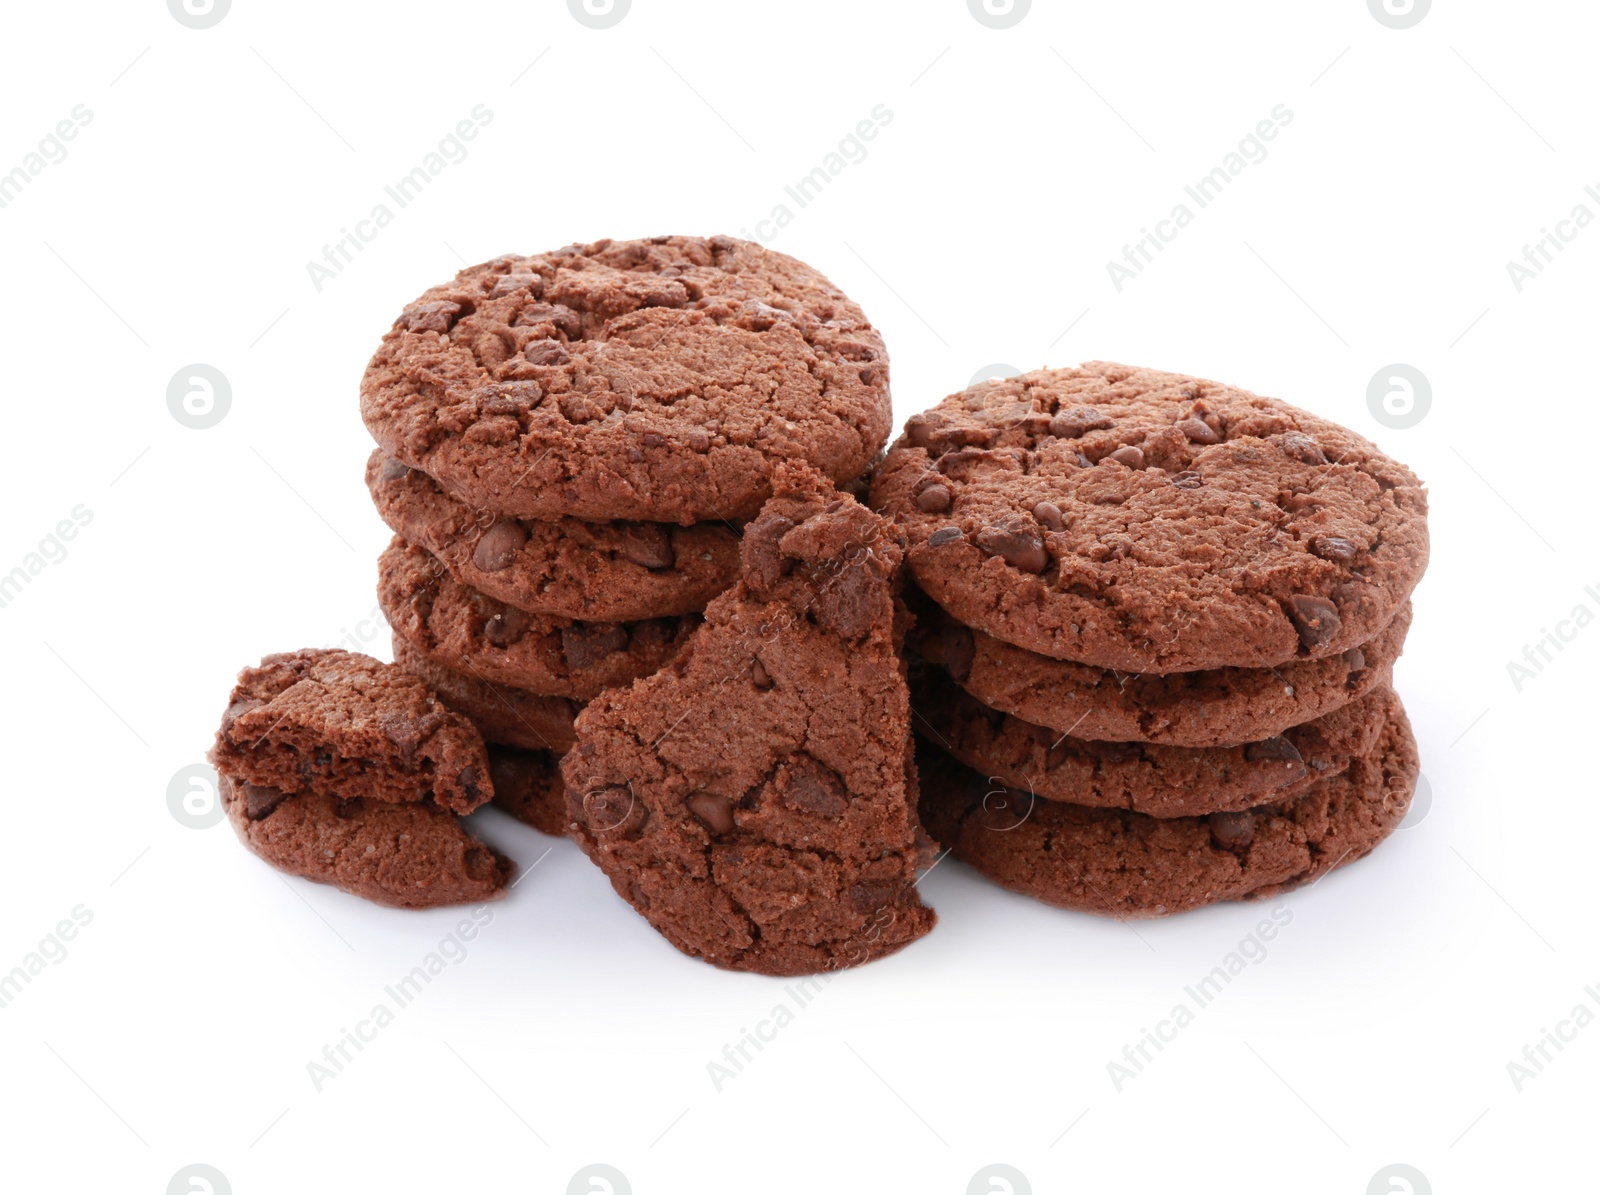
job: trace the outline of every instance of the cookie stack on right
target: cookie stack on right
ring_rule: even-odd
[[[738,581],[740,530],[770,496],[772,471],[783,461],[803,462],[840,485],[861,478],[882,449],[890,428],[887,353],[860,309],[817,271],[787,256],[732,237],[671,237],[574,245],[538,255],[497,257],[429,290],[402,311],[367,367],[361,390],[363,420],[380,446],[366,465],[368,490],[396,537],[380,559],[379,600],[393,629],[395,660],[476,725],[490,746],[496,802],[547,833],[565,833],[564,795],[553,762],[574,744],[573,718],[598,693],[656,672],[684,645],[709,601]]]
[[[911,420],[875,476],[871,503],[904,529],[909,570],[922,595],[911,636],[924,824],[942,845],[1000,884],[1058,906],[1124,917],[1160,916],[1223,900],[1267,897],[1308,882],[1373,850],[1404,818],[1419,770],[1414,738],[1389,678],[1411,620],[1409,597],[1427,564],[1426,493],[1415,475],[1357,434],[1282,402],[1205,380],[1103,362],[977,384]]]

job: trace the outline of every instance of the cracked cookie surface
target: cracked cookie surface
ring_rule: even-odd
[[[931,833],[960,859],[1004,887],[1059,907],[1125,918],[1163,916],[1226,900],[1265,899],[1281,894],[1364,857],[1399,825],[1410,805],[1419,772],[1416,745],[1404,710],[1397,707],[1372,753],[1293,800],[1235,812],[1163,820],[1123,810],[1096,809],[1043,800],[995,784],[932,747],[918,753],[923,779],[922,815]]]
[[[936,919],[915,891],[917,863],[929,856],[919,824],[904,666],[899,654],[902,619],[892,588],[902,551],[892,527],[809,471],[786,467],[775,478],[775,495],[745,532],[741,583],[708,606],[705,623],[675,660],[659,673],[603,695],[579,714],[577,747],[562,760],[573,835],[627,901],[681,951],[726,968],[789,976],[854,965],[891,953],[931,930]]]
[[[487,744],[564,753],[575,741],[573,723],[580,705],[571,698],[538,695],[503,683],[495,683],[463,671],[446,667],[397,634],[391,636],[395,664],[423,681],[444,705],[469,719]]]
[[[1076,369],[1045,370],[972,386],[910,420],[874,477],[871,503],[900,522],[908,537],[907,565],[921,588],[960,622],[1036,653],[1112,669],[1156,674],[1224,667],[1261,668],[1336,655],[1370,640],[1391,622],[1423,572],[1428,556],[1425,492],[1414,474],[1353,432],[1281,402],[1198,378],[1107,363],[1091,363]]]
[[[453,281],[430,289],[402,312],[372,358],[361,385],[362,416],[376,441],[401,463],[424,470],[462,502],[516,518],[628,519],[680,523],[752,517],[771,490],[771,474],[778,461],[804,461],[841,484],[862,474],[881,450],[891,425],[887,352],[858,306],[810,266],[749,241],[676,236],[575,245],[533,256],[507,256],[461,271]]]

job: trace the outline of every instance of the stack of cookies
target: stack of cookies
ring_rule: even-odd
[[[1356,434],[1284,403],[1195,378],[1102,363],[981,383],[912,418],[874,477],[872,504],[902,527],[916,587],[911,696],[922,738],[922,821],[941,844],[1002,885],[1059,906],[1125,917],[1163,915],[1218,901],[1278,893],[1364,856],[1402,820],[1416,782],[1417,753],[1406,716],[1388,682],[1410,622],[1409,596],[1427,564],[1426,497],[1417,477]]]
[[[369,492],[395,537],[380,559],[379,599],[393,630],[395,660],[476,725],[490,746],[497,802],[545,832],[565,833],[566,813],[554,761],[574,744],[573,718],[598,693],[655,672],[681,649],[710,600],[738,581],[740,530],[769,496],[777,462],[803,461],[836,485],[862,478],[887,441],[890,422],[887,353],[862,311],[819,274],[792,258],[731,238],[660,237],[579,245],[533,256],[507,256],[467,269],[404,309],[368,366],[361,389],[362,417],[380,446],[366,465]]]

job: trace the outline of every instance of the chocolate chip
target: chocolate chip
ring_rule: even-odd
[[[565,364],[569,361],[569,354],[559,341],[552,339],[531,340],[524,349],[524,357],[531,364],[538,366],[557,366]]]
[[[849,807],[846,790],[841,779],[829,768],[808,754],[802,752],[795,755],[785,769],[780,772],[775,782],[784,804],[793,808],[831,818],[840,817]]]
[[[812,609],[819,623],[830,628],[847,640],[859,639],[871,631],[877,608],[875,600],[876,588],[880,580],[864,557],[857,557],[845,565],[819,589]]]
[[[1043,573],[1048,566],[1049,557],[1041,538],[1029,532],[1001,527],[990,527],[982,530],[976,536],[977,546],[992,556],[999,556],[1009,565],[1029,574]]]
[[[507,647],[521,639],[531,624],[531,616],[517,608],[508,606],[501,606],[495,614],[485,621],[483,635],[493,645],[499,647]]]
[[[641,441],[646,448],[656,448],[661,446],[664,442],[663,437],[656,433],[649,432],[642,434]]]
[[[752,682],[756,688],[764,690],[772,688],[774,682],[770,674],[760,659],[756,658],[752,663],[751,676]]]
[[[502,297],[520,290],[528,290],[537,295],[542,287],[542,279],[539,274],[527,273],[513,273],[498,277],[492,292],[495,297]]]
[[[381,466],[380,475],[383,480],[390,481],[398,481],[410,475],[411,469],[393,457],[387,457]]]
[[[1245,744],[1243,750],[1244,759],[1249,762],[1280,761],[1290,763],[1302,763],[1302,755],[1290,740],[1280,735],[1266,739]]]
[[[1307,595],[1295,595],[1290,598],[1290,616],[1295,625],[1302,643],[1307,649],[1315,649],[1328,643],[1339,631],[1342,621],[1333,603],[1324,598]]]
[[[461,769],[456,779],[461,786],[467,800],[472,801],[477,799],[480,792],[481,774],[476,766],[470,765]]]
[[[704,453],[710,448],[711,437],[702,429],[693,429],[687,435],[686,440],[691,450],[697,453]]]
[[[1348,563],[1354,560],[1359,552],[1357,546],[1347,538],[1335,536],[1320,536],[1313,539],[1310,544],[1311,550],[1317,556],[1339,563]]]
[[[1053,532],[1061,532],[1065,526],[1064,518],[1060,509],[1054,502],[1042,501],[1035,506],[1032,513],[1037,520],[1049,530]]]
[[[852,907],[863,916],[871,914],[893,903],[899,893],[899,886],[891,883],[856,883],[847,890],[846,897]]]
[[[922,490],[916,497],[916,504],[920,510],[929,513],[942,513],[949,510],[952,500],[950,491],[946,486],[939,484],[933,484]]]
[[[1218,443],[1220,438],[1216,432],[1209,425],[1199,418],[1191,416],[1178,422],[1176,427],[1191,442],[1207,445]]]
[[[1207,819],[1213,839],[1221,846],[1227,848],[1248,846],[1253,839],[1255,827],[1255,817],[1252,811],[1247,810],[1235,812],[1220,812],[1210,814]]]
[[[956,542],[964,538],[962,531],[958,528],[952,527],[946,527],[935,531],[930,535],[927,541],[928,546],[938,548]]]
[[[447,333],[464,309],[463,304],[447,301],[432,301],[407,307],[400,317],[408,332],[419,333],[430,332]]]
[[[246,783],[243,787],[246,818],[252,821],[260,820],[270,814],[288,795],[281,790],[273,787],[259,786]]]
[[[1361,648],[1357,647],[1346,650],[1342,657],[1348,668],[1354,671],[1360,671],[1366,667],[1366,658]]]
[[[515,521],[504,519],[495,522],[483,533],[474,549],[472,560],[476,567],[486,572],[496,572],[504,570],[512,564],[516,554],[528,540],[528,534],[525,528]]]
[[[1281,436],[1280,445],[1286,454],[1303,463],[1314,465],[1328,464],[1327,458],[1318,444],[1311,437],[1299,432],[1289,432]]]
[[[580,671],[596,666],[612,654],[628,648],[629,636],[626,628],[616,624],[590,624],[576,623],[561,630],[563,657],[569,669]]]
[[[943,422],[943,416],[931,413],[912,416],[907,422],[905,432],[908,443],[914,447],[927,449],[933,444],[935,435]]]
[[[731,832],[735,825],[732,804],[727,798],[713,794],[702,792],[690,797],[687,802],[688,807],[697,819],[714,835],[722,835]]]
[[[1144,455],[1142,450],[1136,446],[1129,445],[1120,448],[1101,458],[1101,463],[1108,461],[1114,461],[1136,470],[1144,468]]]
[[[464,866],[469,878],[478,881],[487,880],[497,869],[497,861],[493,851],[483,845],[475,844],[467,849],[463,857]]]
[[[238,718],[248,712],[267,704],[263,700],[251,698],[245,698],[230,704],[224,712],[221,725],[221,731],[226,734]]]
[[[1057,413],[1049,423],[1050,434],[1063,439],[1070,439],[1079,437],[1090,431],[1115,427],[1115,422],[1093,408],[1083,407],[1073,407]]]
[[[769,514],[759,517],[746,526],[741,549],[742,560],[747,578],[758,592],[765,593],[777,586],[793,569],[795,561],[780,549],[780,542],[795,526],[794,521],[778,514]]]
[[[1177,488],[1191,489],[1201,488],[1205,483],[1201,475],[1195,471],[1185,470],[1173,476],[1172,481]]]
[[[618,527],[621,554],[633,563],[648,569],[662,569],[672,567],[676,560],[669,530],[660,524],[652,523],[619,523]]]

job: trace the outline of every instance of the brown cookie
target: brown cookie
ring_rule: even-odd
[[[1270,669],[1225,668],[1159,675],[1124,673],[1042,656],[962,625],[923,597],[914,606],[917,622],[907,644],[923,659],[940,666],[967,691],[992,708],[1081,739],[1148,742],[1187,747],[1221,746],[1271,738],[1290,727],[1317,719],[1389,683],[1412,618],[1408,601],[1386,628],[1366,644],[1324,659],[1296,661]]]
[[[568,818],[564,785],[560,774],[557,756],[546,750],[531,751],[492,745],[488,751],[494,786],[494,805],[541,832],[552,836],[563,837],[567,834]]]
[[[1397,708],[1372,754],[1292,800],[1240,812],[1163,820],[1124,810],[1096,809],[1042,800],[985,781],[983,777],[932,748],[918,754],[923,778],[922,815],[929,829],[944,847],[1000,885],[1059,907],[1126,918],[1162,916],[1226,900],[1271,898],[1363,857],[1398,826],[1409,806],[1418,772],[1416,745],[1404,710]]]
[[[1298,795],[1320,779],[1344,769],[1353,758],[1367,754],[1399,701],[1388,688],[1380,689],[1316,721],[1287,729],[1282,735],[1241,745],[1193,748],[1146,743],[1084,740],[1026,722],[983,705],[935,669],[913,674],[912,695],[919,733],[962,762],[999,782],[1033,793],[1040,798],[1086,806],[1130,809],[1156,817],[1174,817],[1241,809]]]
[[[495,683],[442,665],[397,634],[392,636],[395,663],[421,680],[444,705],[469,719],[487,743],[532,750],[548,750],[560,755],[570,748],[575,740],[573,724],[580,705],[571,698],[541,696],[507,685]]]
[[[1129,672],[1161,673],[1230,667],[1271,668],[1294,660],[1329,658],[1371,640],[1394,618],[1423,572],[1428,556],[1425,493],[1415,476],[1355,433],[1281,402],[1192,377],[1093,362],[1078,369],[1047,370],[975,385],[911,420],[874,477],[872,505],[900,521],[909,539],[907,563],[919,586],[960,622],[1040,654]]]
[[[840,484],[861,475],[886,442],[891,420],[887,351],[860,309],[818,272],[788,256],[734,238],[659,237],[578,245],[530,257],[507,256],[461,271],[454,281],[431,289],[402,312],[369,364],[362,385],[362,416],[378,444],[404,464],[424,470],[465,504],[520,518],[625,519],[683,523],[752,517],[770,491],[774,465],[785,460],[809,462]]]
[[[589,700],[605,689],[653,672],[673,656],[697,624],[694,615],[626,623],[583,622],[552,616],[533,615],[480,593],[456,581],[434,556],[396,536],[379,560],[378,599],[395,635],[430,660],[497,685],[508,685],[538,694]]]
[[[401,464],[378,449],[367,462],[367,484],[381,516],[394,532],[439,558],[461,583],[525,611],[591,621],[626,621],[697,612],[718,593],[732,585],[737,577],[739,531],[731,524],[719,522],[690,525],[630,522],[596,523],[571,518],[545,521],[518,520],[477,510],[450,497],[426,474]]]
[[[577,747],[562,760],[574,837],[612,880],[614,888],[680,950],[723,967],[780,976],[853,966],[890,953],[928,932],[936,920],[915,891],[917,862],[927,855],[915,814],[916,786],[893,581],[902,553],[888,523],[832,489],[812,471],[785,467],[775,476],[775,496],[745,532],[742,582],[707,607],[706,622],[671,666],[632,685],[603,694],[579,715]]]
[[[399,803],[364,797],[344,799],[314,791],[291,794],[223,774],[219,775],[219,793],[229,819],[244,846],[275,868],[387,906],[416,909],[489,901],[502,897],[515,866],[508,858],[469,835],[454,815],[429,801]]]
[[[355,652],[310,649],[264,657],[260,665],[241,670],[209,756],[218,771],[256,786],[294,793],[308,791],[341,799],[368,798],[389,804],[429,800],[454,813],[467,813],[490,799],[487,762],[481,738],[467,719],[443,706],[420,680],[401,669]]]

